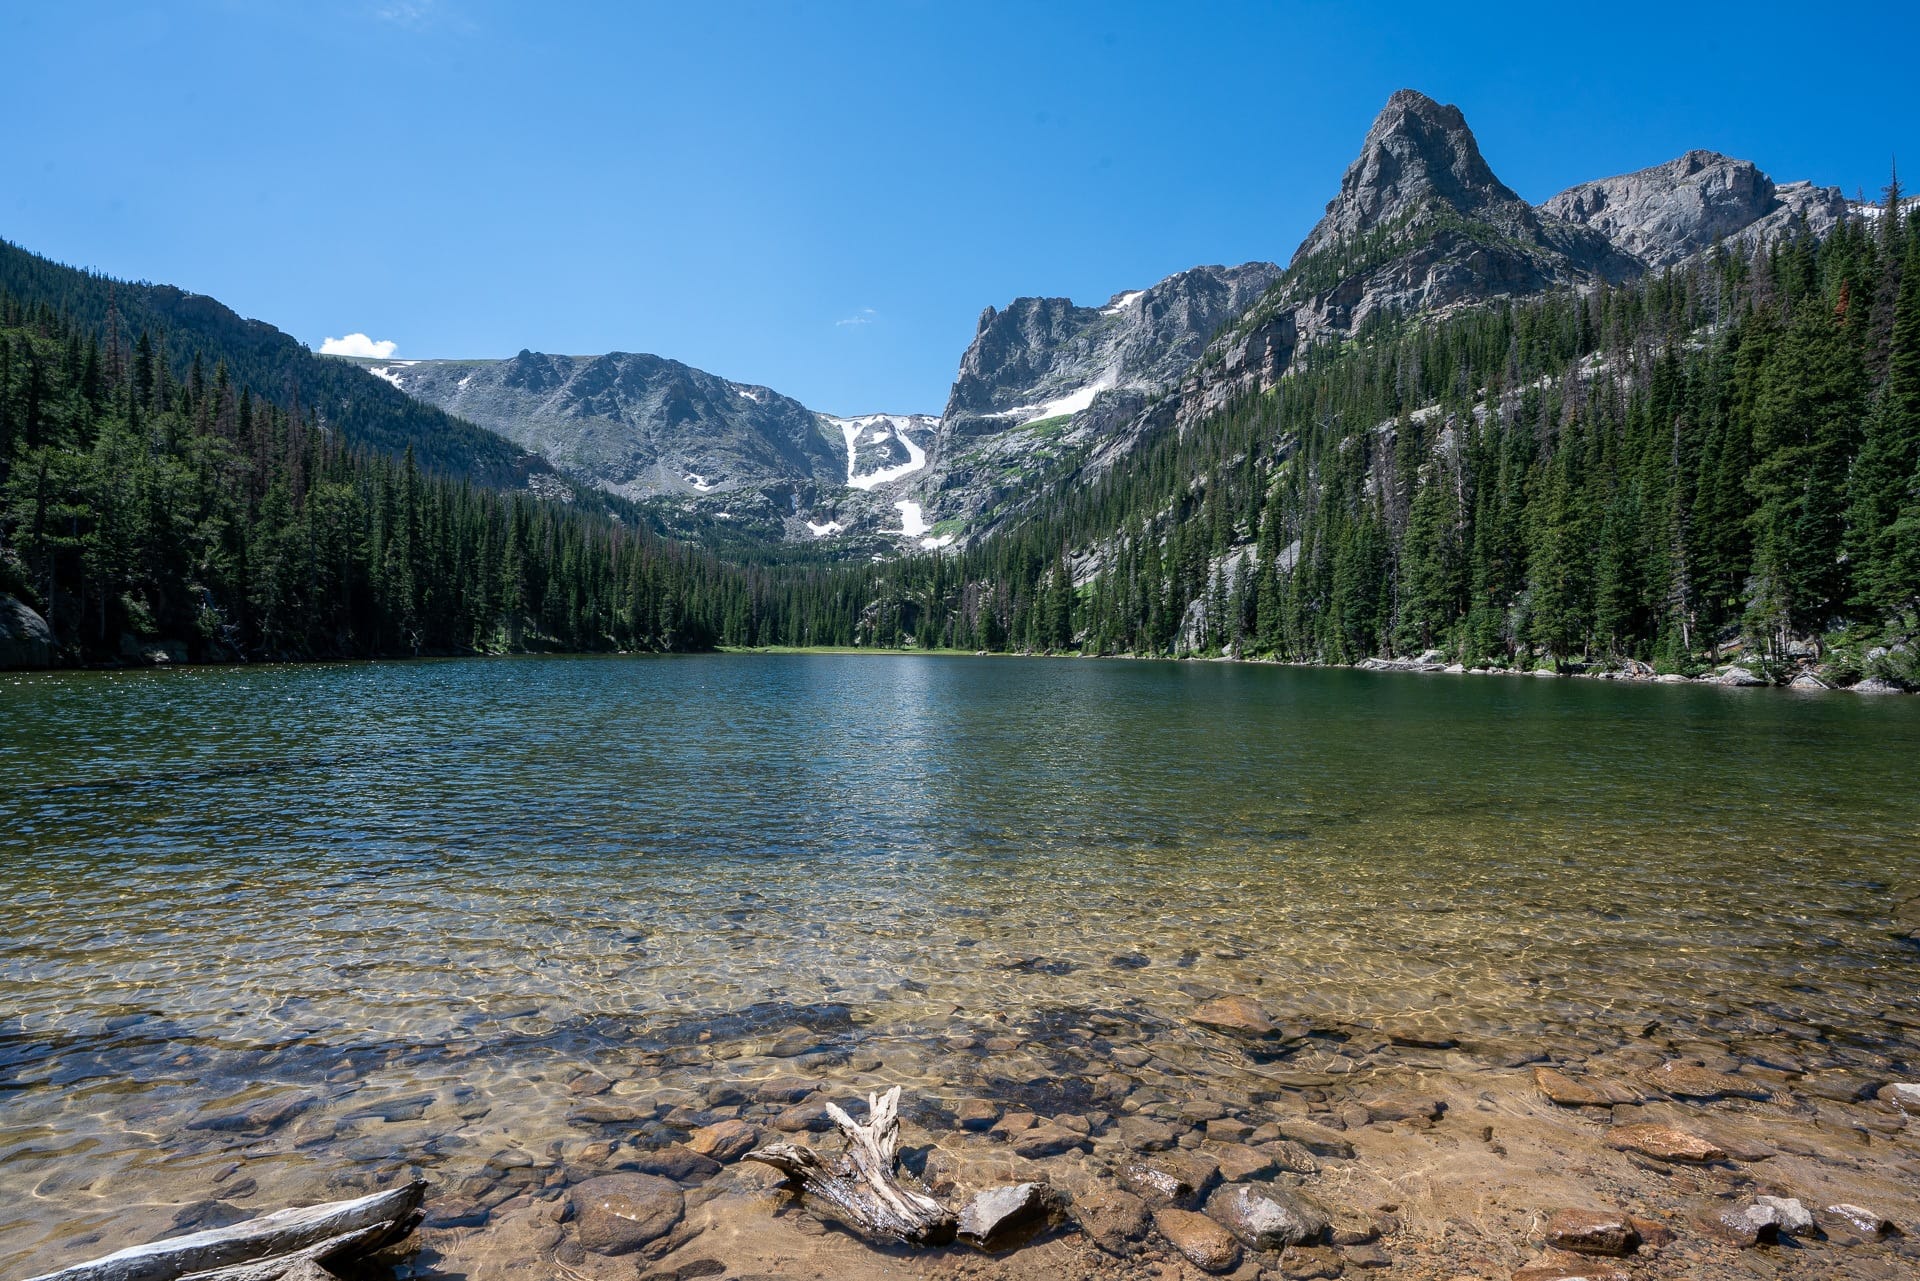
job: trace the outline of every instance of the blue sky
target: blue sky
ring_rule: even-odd
[[[1738,17],[1688,6],[1357,6],[1326,4],[519,4],[479,0],[173,0],[148,5],[65,2],[1,7],[0,236],[60,260],[204,292],[310,342],[362,331],[412,357],[652,350],[835,412],[937,411],[982,307],[1031,293],[1094,303],[1197,263],[1287,258],[1318,216],[1387,94],[1406,85],[1462,106],[1496,172],[1528,199],[1705,146],[1755,160],[1775,176],[1877,191],[1896,152],[1920,175],[1912,58],[1920,28],[1910,6],[1741,7]]]

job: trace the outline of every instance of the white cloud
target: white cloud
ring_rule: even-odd
[[[840,319],[835,322],[836,327],[864,325],[873,323],[878,315],[877,310],[871,307],[862,307],[853,315]]]
[[[394,356],[398,345],[392,340],[373,341],[367,334],[355,332],[342,338],[326,337],[320,348],[321,354],[326,354],[385,359]]]

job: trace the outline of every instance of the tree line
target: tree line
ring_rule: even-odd
[[[1165,433],[1138,454],[950,564],[909,561],[892,570],[867,623],[878,642],[1145,654],[1225,653],[1331,663],[1434,652],[1461,663],[1566,664],[1630,658],[1685,671],[1738,647],[1766,662],[1819,654],[1833,643],[1893,641],[1914,631],[1920,603],[1920,219],[1903,217],[1897,184],[1874,217],[1850,219],[1822,240],[1804,230],[1758,253],[1721,248],[1703,261],[1628,285],[1489,305],[1446,318],[1380,318],[1346,343],[1309,350],[1280,385],[1183,434]]]
[[[0,292],[0,586],[47,615],[70,661],[112,660],[126,637],[183,637],[197,658],[821,645],[1261,656],[1318,663],[1433,653],[1468,664],[1559,665],[1630,658],[1685,671],[1740,647],[1768,662],[1907,637],[1920,610],[1920,219],[1903,216],[1896,185],[1875,217],[1850,219],[1823,239],[1803,231],[1760,251],[1726,249],[1635,284],[1486,305],[1445,317],[1377,317],[1348,341],[1309,348],[1279,385],[1184,431],[1165,430],[1102,474],[1050,487],[1006,528],[963,551],[849,565],[804,558],[749,564],[657,535],[637,509],[485,489],[346,436],[297,404],[271,403],[211,353],[166,354],[167,333],[127,325],[109,300],[103,325]]]

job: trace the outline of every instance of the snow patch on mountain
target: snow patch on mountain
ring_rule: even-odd
[[[827,415],[820,416],[841,431],[846,448],[848,473],[846,482],[849,487],[866,491],[897,481],[925,467],[927,456],[925,448],[913,440],[908,428],[918,425],[911,416],[875,414],[851,418],[837,418]],[[879,444],[896,438],[909,454],[907,461],[864,473],[858,470],[857,448],[864,432],[871,432],[867,444]]]
[[[397,361],[388,366],[372,367],[368,369],[369,373],[388,382],[396,388],[402,388],[401,376],[393,370],[409,368],[420,362],[416,361]]]
[[[1100,310],[1103,315],[1117,315],[1145,295],[1146,290],[1134,290],[1125,292],[1117,296],[1105,307]]]
[[[921,504],[911,500],[899,500],[893,504],[902,513],[903,527],[900,533],[911,538],[927,534],[931,531],[931,526],[925,519]]]
[[[840,533],[844,531],[844,526],[836,520],[830,520],[824,523],[806,522],[808,528],[815,538],[826,537]]]

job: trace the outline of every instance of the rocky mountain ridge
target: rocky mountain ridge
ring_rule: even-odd
[[[400,388],[535,450],[578,479],[633,497],[672,504],[775,537],[860,554],[971,541],[1017,515],[1069,475],[1102,468],[1157,432],[1189,426],[1239,397],[1272,388],[1307,346],[1352,335],[1376,318],[1431,314],[1549,290],[1625,283],[1725,244],[1755,246],[1804,226],[1821,235],[1850,211],[1837,189],[1774,181],[1752,163],[1701,150],[1636,172],[1580,184],[1532,206],[1496,177],[1459,108],[1401,89],[1378,114],[1325,213],[1282,269],[1271,262],[1196,267],[1090,308],[1063,298],[1026,297],[983,310],[940,415],[820,415],[766,388],[739,384],[655,356],[549,357],[524,352],[508,362],[425,362],[384,372]]]

